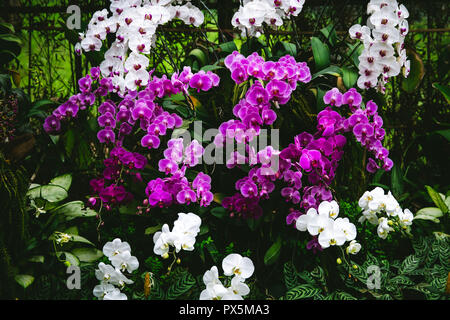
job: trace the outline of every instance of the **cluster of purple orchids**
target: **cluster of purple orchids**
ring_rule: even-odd
[[[188,205],[192,203],[198,202],[200,206],[209,206],[213,199],[213,195],[211,191],[211,177],[200,171],[191,184],[185,176],[187,169],[196,166],[199,162],[204,152],[204,148],[195,140],[185,147],[182,138],[168,140],[168,147],[164,152],[164,159],[161,159],[158,164],[159,170],[165,174],[166,178],[158,178],[150,181],[145,190],[148,200],[148,207],[168,207],[175,203]]]
[[[285,222],[289,225],[295,222],[298,217],[306,212],[311,208],[317,209],[320,203],[324,201],[330,201],[334,198],[329,187],[334,178],[339,162],[342,158],[347,140],[343,134],[351,131],[359,142],[379,160],[383,163],[382,168],[387,171],[391,169],[393,164],[392,160],[388,158],[389,151],[381,145],[386,131],[382,128],[383,120],[377,113],[377,105],[371,100],[363,107],[361,95],[353,88],[342,94],[335,88],[325,93],[324,102],[329,105],[317,115],[318,125],[315,135],[305,132],[294,137],[294,142],[280,152],[270,147],[265,149],[256,155],[258,166],[253,166],[249,172],[248,176],[238,180],[235,186],[238,193],[230,197],[223,199],[222,206],[230,211],[230,216],[234,216],[258,218],[262,215],[261,200],[268,199],[270,194],[275,188],[274,182],[280,180],[285,185],[281,190],[281,195],[286,201],[299,206],[298,210],[291,208]],[[352,114],[346,118],[332,108],[348,105]],[[374,172],[380,167],[375,160],[370,158],[366,168],[370,172]],[[279,158],[277,170],[272,170],[268,166],[278,154]],[[313,239],[308,247],[317,248]],[[233,159],[242,160],[239,155],[234,154]],[[307,183],[303,180],[306,175]]]
[[[112,143],[116,145],[122,145],[123,139],[133,131],[133,127],[137,122],[140,128],[147,133],[141,140],[142,146],[148,148],[158,148],[160,143],[159,136],[166,134],[167,129],[173,129],[182,126],[182,119],[176,114],[170,114],[154,101],[158,98],[164,98],[181,92],[188,95],[188,88],[206,91],[219,84],[220,78],[215,73],[202,71],[194,74],[189,67],[185,67],[182,72],[173,74],[169,80],[165,75],[160,78],[154,76],[145,88],[139,91],[129,91],[121,93],[118,87],[114,86],[111,78],[101,78],[99,67],[91,69],[90,73],[79,80],[80,93],[70,97],[68,101],[59,106],[44,122],[44,130],[51,135],[60,132],[62,120],[76,117],[79,110],[83,110],[94,104],[96,97],[106,96],[110,93],[117,93],[122,99],[118,106],[112,100],[107,100],[101,104],[97,111],[101,114],[98,118],[98,123],[101,128],[97,136],[100,143]]]
[[[114,205],[122,204],[132,199],[132,195],[124,188],[124,174],[133,176],[133,180],[143,181],[140,172],[131,171],[143,169],[148,162],[143,155],[126,151],[123,147],[123,139],[132,133],[135,126],[143,130],[145,134],[141,139],[142,147],[150,149],[158,149],[160,144],[160,136],[166,135],[168,130],[180,127],[184,121],[177,114],[166,111],[154,100],[179,93],[187,95],[190,88],[205,91],[219,85],[220,79],[215,73],[202,71],[194,74],[189,67],[184,67],[182,72],[173,74],[170,79],[164,75],[160,78],[154,76],[142,90],[130,91],[123,93],[114,85],[110,78],[101,78],[100,69],[96,67],[91,69],[89,74],[79,80],[80,93],[74,95],[56,109],[44,122],[44,130],[50,134],[59,134],[62,121],[77,117],[79,110],[84,110],[93,105],[97,98],[106,96],[111,93],[117,94],[122,99],[117,104],[109,99],[101,103],[98,109],[98,124],[100,129],[96,135],[100,143],[112,144],[114,147],[104,163],[105,169],[101,178],[91,180],[91,187],[97,196],[93,196],[88,200],[91,206],[98,206],[101,199],[101,205],[108,210]],[[172,174],[169,178],[150,181],[146,190],[149,199],[144,203],[152,207],[172,204],[173,199],[169,201],[162,189],[171,192],[179,191],[173,197],[179,203],[186,203],[198,201],[203,206],[209,205],[213,198],[210,184],[211,178],[201,172],[193,182],[191,190],[184,175],[187,166],[195,166],[203,153],[203,149],[196,140],[185,150],[183,167],[176,170],[174,164],[178,160],[177,155],[179,145],[178,140],[171,140],[165,153],[166,157],[159,164],[160,169],[167,174]],[[172,158],[168,157],[167,153],[172,153]]]
[[[281,58],[277,62],[269,61],[265,61],[263,57],[259,56],[256,52],[247,57],[247,58],[235,50],[233,53],[226,57],[224,61],[225,65],[231,72],[231,76],[234,81],[238,85],[248,80],[254,82],[247,91],[244,99],[240,100],[233,109],[233,114],[239,119],[233,119],[223,123],[219,127],[219,133],[215,138],[214,142],[218,147],[222,146],[227,138],[234,139],[239,143],[244,143],[253,140],[254,137],[259,135],[262,125],[272,125],[277,117],[276,112],[271,108],[272,103],[278,108],[289,101],[291,94],[296,88],[299,81],[305,83],[311,81],[311,73],[305,62],[297,63],[293,57],[287,55]]]
[[[129,192],[128,193],[123,185],[125,177],[130,177],[136,181],[142,181],[141,173],[138,171],[143,169],[147,164],[147,160],[142,154],[126,151],[123,147],[117,146],[112,149],[108,158],[104,160],[105,170],[104,168],[102,178],[92,179],[90,182],[91,189],[97,195],[90,197],[89,202],[90,206],[95,207],[104,206],[106,210],[110,210],[113,206],[127,203],[133,199],[133,195]]]
[[[367,172],[375,173],[380,167],[375,160],[376,159],[382,162],[382,168],[387,171],[392,170],[393,162],[389,157],[389,151],[383,147],[382,142],[385,136],[385,130],[382,128],[383,124],[383,120],[377,112],[378,106],[371,100],[366,103],[362,108],[362,96],[353,88],[349,89],[346,93],[342,94],[336,87],[324,94],[324,102],[332,106],[339,107],[342,105],[348,105],[352,114],[349,118],[343,118],[329,107],[322,111],[318,116],[319,130],[323,130],[322,135],[326,137],[334,131],[345,132],[352,131],[357,141],[363,145],[368,151],[372,153],[375,159],[369,158],[366,168]]]

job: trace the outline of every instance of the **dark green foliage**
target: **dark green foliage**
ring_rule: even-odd
[[[25,196],[28,186],[28,178],[23,167],[17,165],[6,159],[0,150],[0,203],[2,203],[2,211],[0,215],[0,284],[0,297],[9,299],[14,297],[15,292],[14,287],[14,277],[16,273],[17,254],[23,250],[27,236],[26,198]]]

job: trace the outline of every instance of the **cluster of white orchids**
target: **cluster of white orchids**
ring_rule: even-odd
[[[243,296],[249,295],[250,290],[247,284],[245,284],[246,279],[251,277],[255,269],[254,265],[250,258],[241,256],[240,254],[232,253],[223,259],[222,263],[222,267],[225,276],[233,278],[227,278],[227,288],[219,278],[218,268],[214,266],[203,275],[203,281],[206,287],[201,293],[199,299],[202,300],[243,300]]]
[[[106,51],[104,60],[100,65],[101,74],[105,77],[112,77],[113,85],[119,88],[121,92],[127,90],[136,90],[137,82],[142,86],[147,85],[150,77],[149,73],[146,69],[150,63],[146,54],[149,54],[156,41],[156,28],[174,19],[178,19],[189,25],[200,26],[204,21],[204,16],[201,10],[190,3],[190,0],[111,0],[110,12],[106,9],[95,12],[90,21],[86,33],[80,33],[80,41],[75,47],[77,53],[92,51],[99,51],[108,34],[115,34],[115,39],[110,48]]]
[[[134,283],[123,274],[126,270],[129,274],[138,269],[139,265],[138,259],[131,255],[131,247],[127,242],[123,242],[118,237],[111,242],[106,243],[103,248],[103,254],[108,257],[112,265],[108,265],[102,262],[99,263],[98,268],[95,272],[95,276],[101,282],[93,290],[93,294],[101,300],[127,300],[127,296],[120,291],[126,284],[130,284]]]
[[[343,246],[348,240],[350,243],[346,251],[349,253],[354,254],[358,253],[361,248],[360,244],[355,241],[357,233],[356,226],[350,222],[348,218],[344,218],[338,217],[339,213],[339,204],[334,200],[330,201],[324,201],[320,203],[317,209],[313,208],[308,209],[307,213],[299,216],[296,221],[296,228],[300,231],[308,231],[313,236],[317,236],[318,242],[323,249],[333,246]]]
[[[409,15],[407,8],[402,4],[398,5],[397,0],[371,0],[367,6],[367,12],[370,16],[367,21],[367,25],[356,24],[349,29],[350,37],[362,41],[364,48],[359,58],[359,77],[357,83],[358,87],[362,89],[367,89],[376,87],[378,91],[385,93],[385,85],[390,77],[397,76],[402,72],[405,78],[408,77],[410,70],[410,62],[407,57],[404,42],[405,37],[409,31],[409,27],[407,19]]]
[[[263,32],[263,23],[275,29],[283,24],[283,19],[286,19],[292,16],[298,16],[301,11],[302,11],[305,0],[244,0],[242,5],[232,18],[232,25],[240,30],[243,37],[247,36],[252,37],[259,37]]]
[[[390,231],[394,231],[397,226],[403,229],[407,229],[412,223],[414,216],[409,209],[402,209],[399,204],[390,191],[386,195],[382,188],[377,187],[371,191],[366,191],[359,200],[358,203],[363,212],[359,222],[369,221],[373,225],[377,225],[377,233],[380,238],[386,239]]]
[[[176,254],[182,249],[188,251],[193,251],[197,235],[200,231],[201,222],[201,218],[193,213],[178,213],[178,218],[175,222],[171,232],[168,225],[164,224],[161,231],[156,232],[153,237],[154,245],[154,253],[165,259],[169,257],[169,250],[172,245],[175,249]]]

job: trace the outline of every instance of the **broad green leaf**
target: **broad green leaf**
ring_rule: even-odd
[[[207,57],[205,53],[201,50],[197,48],[191,51],[188,56],[191,56],[197,59],[199,63],[203,66],[207,64]]]
[[[144,234],[147,235],[151,235],[161,230],[162,226],[160,223],[159,225],[151,227],[146,228]]]
[[[52,101],[47,99],[43,99],[34,102],[31,107],[32,109],[36,109],[40,108],[44,106],[51,106],[55,105],[55,102]]]
[[[31,285],[34,281],[35,278],[33,276],[25,274],[19,274],[14,277],[15,281],[24,288],[26,288]]]
[[[352,68],[342,67],[342,77],[344,85],[347,89],[353,88],[356,82],[357,82],[358,76],[359,76],[357,71],[356,70]]]
[[[330,54],[328,46],[322,42],[319,38],[315,37],[311,37],[311,44],[315,63],[316,69],[316,70],[320,70],[330,65]]]
[[[279,237],[266,252],[264,258],[264,264],[267,265],[271,265],[276,262],[280,255],[282,246],[282,242],[281,237]]]
[[[76,138],[76,134],[74,129],[72,128],[68,130],[67,131],[63,136],[64,142],[64,147],[68,156],[68,157],[72,157],[72,154],[75,146]]]
[[[320,76],[327,75],[331,75],[337,77],[342,76],[342,70],[340,67],[333,65],[332,65],[312,75],[312,80],[313,80]]]
[[[447,130],[440,130],[433,132],[439,134],[444,137],[447,141],[450,141],[450,129],[445,129]]]
[[[337,41],[337,35],[336,30],[333,24],[331,24],[326,27],[322,28],[320,31],[330,43],[333,46],[335,46]]]
[[[68,197],[68,195],[67,191],[63,187],[56,185],[43,185],[45,186],[41,186],[31,189],[27,192],[27,196],[28,196],[33,199],[40,198],[44,199],[50,202],[58,202],[63,200]]]
[[[68,234],[71,236],[71,241],[77,242],[84,243],[94,246],[94,244],[92,242],[85,238],[81,236],[72,234]]]
[[[428,193],[432,200],[435,204],[442,212],[444,214],[446,214],[448,211],[449,210],[447,206],[441,197],[438,192],[437,192],[431,187],[426,185],[425,187]]]
[[[394,196],[398,198],[402,193],[403,195],[404,186],[403,179],[403,175],[401,169],[399,165],[395,164],[392,169],[391,178],[391,185]]]
[[[410,67],[410,72],[407,78],[402,80],[402,89],[407,92],[410,93],[414,92],[420,84],[423,78],[425,73],[425,69],[424,64],[422,60],[418,54],[414,51],[410,49],[407,49],[407,55],[411,62]]]
[[[71,253],[75,255],[81,262],[94,262],[103,256],[103,252],[97,249],[93,248],[75,248],[77,249],[73,249]]]
[[[72,226],[64,230],[64,233],[75,235],[79,235],[79,231],[77,226]]]
[[[278,41],[274,46],[272,51],[274,52],[274,55],[280,57],[285,55],[288,54],[294,57],[297,55],[297,50],[295,44],[282,41]]]
[[[225,208],[221,207],[216,207],[211,210],[211,214],[218,218],[222,219],[223,218],[227,216],[227,210]]]
[[[442,85],[438,83],[433,83],[433,87],[440,91],[445,98],[448,104],[449,103],[450,105],[450,87],[446,85]]]
[[[431,219],[442,217],[443,215],[442,211],[438,208],[434,207],[426,207],[424,208],[423,208],[418,211],[417,212],[414,218],[415,219],[428,219],[425,217],[429,217]]]
[[[219,47],[223,52],[227,53],[231,53],[238,50],[236,45],[234,41],[230,41],[225,43],[219,44]]]
[[[78,217],[91,217],[96,216],[96,215],[95,211],[88,209],[84,210],[84,205],[82,201],[73,201],[64,204],[55,208],[50,211],[51,213],[59,215],[63,215],[70,219],[72,219]]]
[[[79,266],[80,264],[80,260],[73,254],[69,252],[65,251],[61,251],[56,253],[59,259],[62,259],[62,255],[64,254],[64,260],[68,261],[69,262],[71,266]]]
[[[59,186],[63,188],[67,191],[68,191],[71,185],[72,181],[72,174],[65,174],[55,178],[50,181],[50,184]]]

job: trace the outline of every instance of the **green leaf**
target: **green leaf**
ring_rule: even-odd
[[[236,45],[234,41],[230,41],[225,43],[219,44],[219,49],[220,47],[221,51],[229,54],[233,52],[238,50]]]
[[[356,82],[357,82],[358,76],[359,76],[357,71],[353,68],[342,67],[342,77],[344,85],[347,89],[353,88]]]
[[[332,65],[312,75],[312,80],[313,80],[320,76],[327,75],[331,75],[337,77],[342,76],[342,70],[340,67],[333,65]]]
[[[190,56],[191,56],[197,59],[198,62],[203,66],[207,64],[207,57],[205,53],[201,50],[197,48],[195,49],[194,49],[187,55]]]
[[[97,249],[93,248],[75,248],[77,249],[73,249],[71,253],[75,255],[81,262],[90,262],[88,263],[94,262],[99,259],[103,256],[103,252]]]
[[[448,208],[447,206],[441,197],[438,192],[437,192],[431,187],[427,185],[425,185],[425,187],[432,200],[435,204],[442,212],[444,214],[446,214],[448,212]]]
[[[419,210],[414,217],[414,219],[428,220],[432,221],[436,223],[438,223],[441,221],[437,218],[444,216],[443,215],[442,211],[438,208],[434,207],[427,207]]]
[[[412,272],[418,268],[420,261],[415,255],[408,255],[410,256],[406,257],[404,261],[403,261],[399,271],[400,271],[401,274],[407,274]]]
[[[315,285],[316,284],[316,280],[311,276],[311,273],[304,270],[304,271],[298,273],[298,276],[307,283],[311,285]]]
[[[168,288],[167,295],[168,300],[172,300],[182,295],[191,289],[196,283],[195,279],[189,272],[185,271],[181,273],[180,273],[173,284]]]
[[[225,69],[223,67],[216,65],[205,65],[207,66],[203,66],[200,70],[207,71],[213,71],[221,69]]]
[[[88,244],[94,246],[94,244],[92,242],[85,238],[81,236],[72,234],[68,234],[71,236],[71,241],[83,243]]]
[[[297,55],[297,50],[295,44],[286,42],[284,41],[279,41],[274,45],[273,50],[275,56],[280,57],[285,55],[288,54],[294,57]]]
[[[281,237],[278,237],[278,238],[275,243],[274,242],[270,248],[269,248],[265,254],[264,259],[264,264],[268,266],[269,265],[271,265],[277,261],[279,257],[281,252],[282,244]]]
[[[450,129],[445,129],[447,130],[440,130],[433,132],[439,134],[444,137],[447,141],[450,141]]]
[[[315,296],[316,294],[320,294],[321,290],[320,289],[308,284],[304,284],[297,286],[286,293],[286,300],[295,300],[311,298]]]
[[[55,208],[51,209],[50,212],[51,213],[58,215],[63,215],[70,220],[74,218],[81,217],[92,217],[96,216],[96,212],[90,209],[88,209],[84,210],[84,203],[81,201],[73,201],[64,204]]]
[[[442,85],[438,83],[433,83],[433,87],[440,91],[445,98],[448,104],[449,103],[450,105],[450,87],[446,85]]]
[[[220,219],[221,219],[227,216],[227,210],[223,207],[216,207],[211,210],[211,214],[216,217]]]
[[[407,48],[407,55],[411,62],[410,68],[410,72],[407,78],[402,80],[402,89],[407,92],[410,93],[414,92],[420,84],[423,78],[425,73],[425,69],[424,64],[422,60],[418,54],[414,50]]]
[[[31,106],[31,109],[38,109],[45,106],[54,106],[56,103],[50,100],[46,99],[42,99],[42,100],[35,101]]]
[[[408,278],[407,276],[403,275],[399,275],[394,277],[389,280],[390,283],[398,286],[399,285],[407,286],[416,284],[415,283],[415,282]]]
[[[404,189],[403,176],[401,169],[399,165],[395,164],[392,169],[391,178],[391,183],[392,191],[395,197],[397,198],[402,194]]]
[[[333,46],[335,46],[338,38],[337,37],[336,29],[333,24],[331,24],[326,27],[322,28],[320,31],[330,43]]]
[[[64,251],[62,252],[57,252],[57,257],[61,259],[62,254],[64,254],[64,260],[68,261],[69,262],[71,266],[79,266],[80,264],[80,260],[73,254],[69,252]]]
[[[21,39],[17,36],[13,34],[0,34],[0,47],[7,50],[12,51],[17,57],[21,51],[22,43]]]
[[[331,296],[332,296],[332,300],[357,300],[357,298],[356,298],[350,294],[346,292],[338,290],[338,291],[333,292]]]
[[[151,235],[161,230],[162,226],[160,223],[159,225],[151,227],[146,228],[144,233],[146,234],[144,235]]]
[[[33,276],[25,274],[19,274],[14,277],[15,281],[24,288],[26,288],[31,285],[34,281],[35,279]]]
[[[12,24],[3,22],[0,22],[0,33],[4,34],[5,33],[10,33],[14,34],[15,32],[14,26]]]
[[[292,262],[288,262],[284,264],[283,275],[284,273],[284,279],[285,285],[288,290],[290,290],[299,285],[298,281],[299,283],[297,272]]]
[[[315,63],[316,69],[316,70],[320,70],[330,65],[330,54],[328,46],[322,42],[319,38],[315,37],[311,37],[311,44]]]
[[[55,178],[50,181],[50,184],[59,186],[63,188],[67,191],[68,191],[71,185],[72,181],[72,174],[65,174]]]
[[[63,200],[68,197],[68,195],[67,191],[63,187],[55,185],[43,185],[45,186],[41,186],[28,190],[27,195],[28,196],[33,199],[40,198],[44,199],[50,202],[58,202]]]

